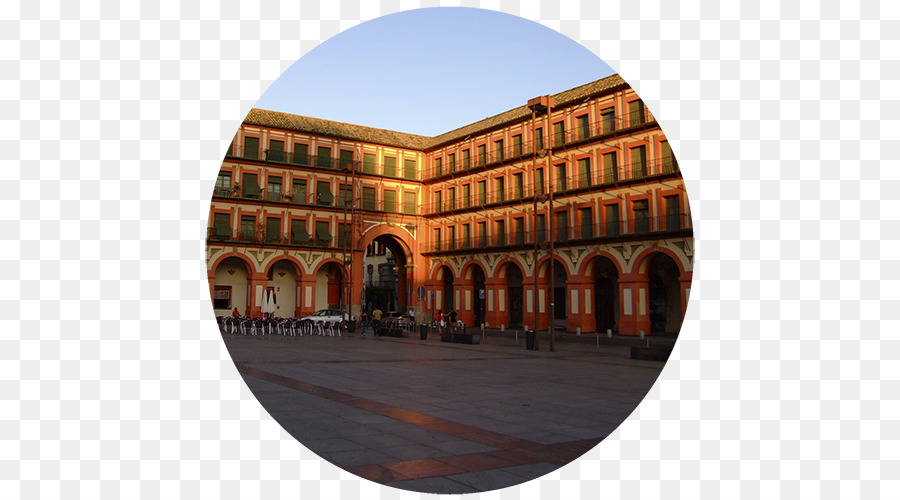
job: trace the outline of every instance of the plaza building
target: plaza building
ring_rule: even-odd
[[[434,138],[252,108],[225,154],[212,198],[207,239],[208,280],[216,314],[225,315],[235,308],[243,315],[258,315],[265,290],[272,289],[277,296],[276,316],[297,317],[325,308],[342,308],[357,318],[363,308],[414,312],[424,322],[438,310],[456,309],[465,324],[491,327],[552,329],[567,332],[672,333],[679,331],[689,296],[693,262],[693,232],[687,195],[676,159],[656,119],[622,77],[614,75],[557,94],[538,97],[510,110]]]

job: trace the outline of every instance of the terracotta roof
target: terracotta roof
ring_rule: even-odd
[[[254,125],[322,135],[358,141],[424,151],[503,125],[530,117],[531,112],[525,104],[521,106],[434,137],[430,137],[303,116],[255,108],[251,109],[244,121],[248,125]],[[557,106],[565,106],[590,97],[607,92],[627,84],[617,73],[596,81],[552,95]]]

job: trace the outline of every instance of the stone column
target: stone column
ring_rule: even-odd
[[[567,294],[567,330],[570,332],[576,332],[579,327],[582,333],[596,332],[596,318],[594,312],[594,282],[580,277],[570,277],[568,281]]]
[[[642,330],[646,335],[650,335],[649,301],[649,280],[647,276],[633,273],[620,276],[619,281],[620,305],[619,335],[639,335]]]
[[[264,291],[266,290],[268,279],[266,273],[254,273],[249,276],[248,281],[249,286],[248,307],[247,315],[251,317],[261,317],[262,313],[261,309]]]

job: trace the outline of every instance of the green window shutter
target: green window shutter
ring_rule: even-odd
[[[386,212],[397,212],[396,203],[396,191],[390,190],[384,190],[384,199],[383,210]]]
[[[311,238],[307,231],[306,226],[306,222],[303,220],[291,220],[291,242],[295,244],[303,244],[309,242]]]
[[[307,203],[307,180],[294,180],[292,187],[292,202],[296,204],[300,204]]]
[[[284,162],[284,141],[270,140],[269,143],[269,148],[267,156],[268,161],[280,162]]]
[[[218,239],[227,239],[231,238],[232,232],[230,224],[230,215],[226,213],[214,213],[214,221],[213,236]]]
[[[416,192],[408,192],[404,192],[404,213],[409,214],[416,214]]]
[[[255,216],[241,216],[240,238],[244,240],[256,240],[256,220]]]
[[[390,177],[397,177],[397,168],[396,157],[384,156],[384,171],[383,175]]]
[[[632,157],[632,178],[637,179],[642,178],[647,176],[646,150],[646,146],[639,146],[631,149]]]
[[[506,246],[506,238],[505,221],[500,220],[496,222],[496,237],[495,239],[497,246]]]
[[[317,151],[317,160],[316,165],[320,168],[332,168],[331,148],[327,147],[319,147]]]
[[[649,225],[649,204],[648,200],[640,200],[633,202],[633,206],[635,229],[635,233],[648,233],[650,228]]]
[[[629,125],[634,126],[641,125],[645,123],[645,119],[644,106],[642,101],[639,99],[629,103],[629,118],[630,120]]]
[[[556,221],[557,237],[557,241],[568,241],[568,229],[567,212],[562,211],[556,213]]]
[[[587,187],[591,185],[591,180],[590,159],[588,158],[578,160],[579,180],[579,187]]]
[[[544,149],[544,144],[543,129],[539,128],[535,130],[535,151],[539,151]]]
[[[661,143],[662,155],[662,173],[672,173],[678,170],[676,161],[674,156],[670,145],[668,141],[664,141]]]
[[[243,176],[243,180],[242,195],[245,197],[255,198],[259,198],[261,194],[261,190],[259,186],[256,174],[245,173]]]
[[[280,225],[281,221],[279,218],[275,218],[269,217],[266,221],[266,242],[276,242],[280,240],[281,236]]]
[[[554,147],[562,147],[565,143],[565,123],[561,121],[553,124],[554,140]]]
[[[404,161],[404,176],[406,179],[413,180],[415,179],[415,168],[416,164],[415,160],[408,159]]]
[[[259,159],[259,138],[251,137],[245,137],[244,153],[243,157],[250,159]]]
[[[525,243],[524,224],[524,218],[519,218],[514,219],[514,224],[515,242],[517,245],[521,245]]]
[[[513,156],[516,157],[523,155],[522,142],[522,135],[521,134],[513,136]]]
[[[321,246],[328,246],[332,239],[329,229],[329,223],[326,221],[316,221],[316,245]]]
[[[612,152],[603,155],[604,161],[604,176],[605,182],[618,182],[618,173],[617,156],[616,152]]]
[[[487,163],[486,150],[486,145],[481,145],[477,147],[477,158],[478,166],[482,166]]]
[[[434,163],[434,176],[441,176],[443,173],[442,162],[442,158],[435,158]]]
[[[611,237],[618,236],[620,233],[619,208],[618,204],[605,205],[606,215],[606,236]]]
[[[318,181],[317,184],[317,203],[321,205],[332,205],[334,201],[334,197],[330,190],[330,183],[326,181]]]
[[[536,218],[536,230],[537,242],[542,243],[547,241],[546,234],[546,218],[545,214],[538,214]]]
[[[589,119],[588,115],[583,115],[576,118],[577,124],[578,139],[585,139],[589,137]]]
[[[585,239],[593,237],[593,229],[592,208],[585,208],[580,210],[581,224],[581,237]]]
[[[340,150],[339,157],[339,163],[338,168],[343,169],[352,169],[354,162],[354,152],[351,150]]]
[[[370,174],[374,174],[375,172],[376,154],[366,153],[363,156],[363,173]]]
[[[308,150],[308,145],[306,144],[294,143],[293,163],[304,165],[309,165]]]
[[[603,134],[614,132],[616,128],[615,111],[614,107],[610,107],[602,110],[601,112],[602,132]]]
[[[365,210],[375,210],[375,188],[367,187],[363,187],[362,194],[362,208]]]
[[[466,169],[470,168],[471,158],[471,153],[469,149],[467,149],[463,151],[462,164],[462,169]]]

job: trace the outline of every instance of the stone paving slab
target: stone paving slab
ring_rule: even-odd
[[[543,351],[530,351],[509,332],[486,332],[482,345],[442,344],[435,334],[426,340],[347,335],[339,337],[298,337],[223,335],[224,341],[245,381],[267,411],[294,437],[323,458],[363,478],[402,489],[432,493],[461,493],[491,490],[515,485],[541,476],[577,458],[610,434],[634,409],[658,377],[664,363],[630,360],[629,349],[637,339],[602,339],[557,337],[557,351],[548,352],[549,341],[542,339]]]

